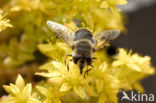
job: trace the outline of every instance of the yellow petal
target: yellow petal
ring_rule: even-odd
[[[24,87],[23,92],[26,96],[30,96],[31,94],[32,89],[32,85],[30,83],[28,84]]]
[[[21,10],[21,6],[15,6],[11,8],[11,11],[20,11]]]
[[[57,43],[57,46],[64,50],[65,51],[69,53],[71,53],[71,49],[72,50],[67,44],[63,43]]]
[[[127,65],[129,68],[139,72],[141,72],[141,69],[138,65],[134,64],[127,64]]]
[[[106,101],[106,95],[105,97],[104,93],[102,93],[99,98],[98,101],[98,103],[105,103]]]
[[[53,101],[53,103],[61,103],[61,102],[59,98],[55,98]]]
[[[103,89],[104,82],[102,78],[101,80],[97,80],[96,83],[96,88],[98,93],[100,93]]]
[[[142,93],[144,93],[144,89],[138,81],[137,83],[133,83],[135,84],[133,85],[136,90]]]
[[[79,85],[75,85],[77,86],[73,86],[75,87],[73,88],[75,93],[83,99],[86,97],[85,89],[81,86]]]
[[[50,78],[48,79],[48,83],[58,84],[62,83],[63,78],[59,77],[52,77],[54,78]]]
[[[17,79],[15,83],[15,85],[19,88],[20,88],[21,91],[23,87],[24,89],[25,83],[25,82],[22,77],[21,75],[18,75]]]
[[[71,87],[68,83],[64,83],[61,87],[59,91],[61,92],[65,92],[70,90],[71,88]]]
[[[52,99],[47,98],[42,102],[45,103],[52,103]]]
[[[66,67],[66,66],[59,62],[53,61],[52,62],[52,63],[55,67],[56,68],[59,70],[61,70],[61,69]]]
[[[112,66],[119,66],[123,64],[123,62],[119,61],[114,61],[112,64]]]
[[[3,87],[5,90],[6,91],[9,93],[11,93],[11,89],[10,86],[4,85],[3,86]]]
[[[20,91],[20,89],[16,86],[15,85],[10,83],[10,89],[13,94],[14,95],[18,94]]]
[[[107,2],[105,1],[103,2],[102,3],[100,7],[103,8],[108,8],[109,6]]]
[[[51,63],[47,63],[39,67],[40,70],[48,70],[46,71],[50,70],[52,71],[53,70],[54,70],[53,64]]]
[[[114,3],[117,5],[123,5],[127,4],[127,0],[114,0]]]
[[[47,95],[48,91],[48,89],[44,87],[40,86],[36,86],[36,87],[39,91],[39,92],[45,96]]]
[[[36,73],[34,74],[38,75],[49,78],[56,77],[60,77],[61,75],[59,72],[47,73],[42,72],[44,73]]]
[[[100,64],[99,69],[103,72],[105,72],[108,67],[108,63],[106,62],[102,62],[104,63]]]
[[[34,98],[29,98],[27,102],[28,103],[42,103],[40,101]]]

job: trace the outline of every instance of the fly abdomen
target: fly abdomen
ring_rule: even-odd
[[[91,65],[92,61],[92,56],[93,52],[92,48],[93,49],[90,43],[86,40],[82,41],[84,40],[81,40],[77,42],[76,43],[73,50],[73,59],[74,63],[79,65],[80,70],[80,74],[82,74],[83,68],[88,65]]]
[[[76,43],[74,47],[75,56],[76,55],[85,56],[89,56],[89,58],[92,54],[91,55],[92,51],[92,47],[91,44],[86,41],[80,41]]]

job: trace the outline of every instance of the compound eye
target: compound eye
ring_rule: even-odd
[[[74,56],[73,59],[74,63],[77,64],[80,58],[80,56]]]

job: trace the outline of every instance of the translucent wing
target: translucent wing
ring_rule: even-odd
[[[105,47],[105,43],[106,44],[118,37],[120,33],[120,30],[110,30],[102,32],[101,32],[95,35],[96,45],[95,50],[97,50],[103,47],[104,45]]]
[[[71,30],[65,26],[52,21],[47,21],[47,24],[50,29],[55,33],[56,33],[57,36],[71,47],[73,46],[73,41],[74,35],[75,33]]]

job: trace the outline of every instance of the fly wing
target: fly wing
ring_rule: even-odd
[[[95,50],[97,50],[101,48],[111,41],[118,37],[120,33],[120,30],[107,30],[109,31],[104,31],[99,33],[95,35],[96,45]]]
[[[73,41],[74,35],[75,33],[71,30],[65,26],[52,21],[47,21],[47,24],[50,29],[63,41],[69,45],[71,48],[73,45]]]

